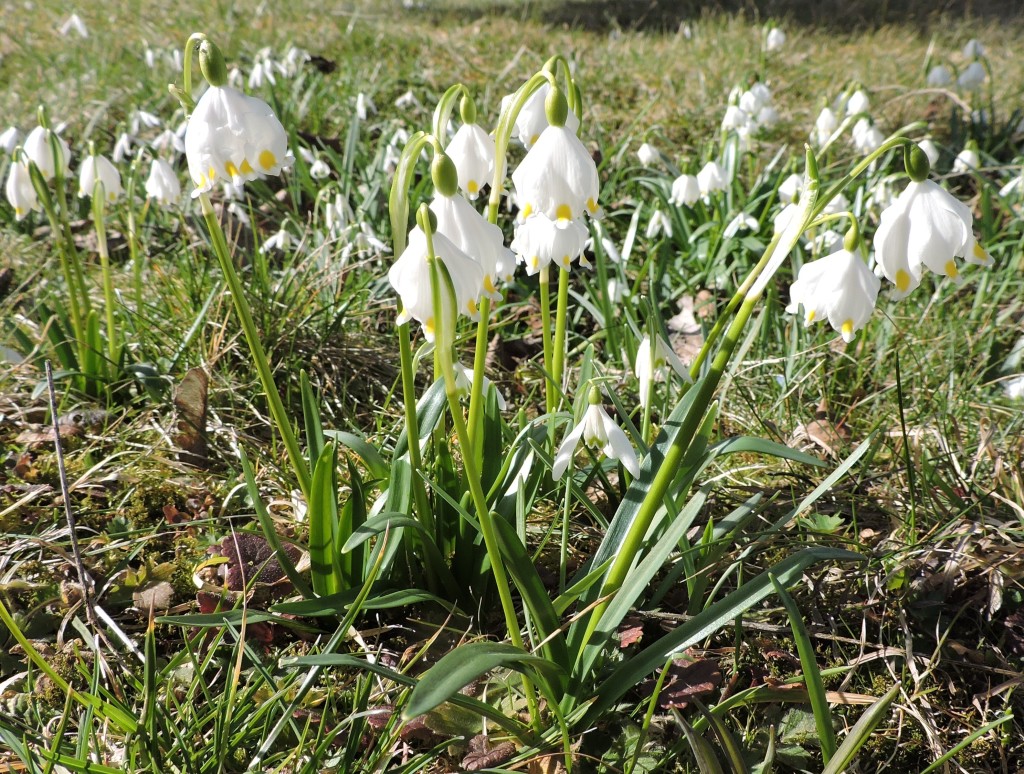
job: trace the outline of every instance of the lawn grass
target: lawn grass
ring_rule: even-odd
[[[1024,81],[1019,24],[949,20],[840,32],[788,22],[785,49],[761,55],[762,26],[742,17],[709,15],[639,30],[608,22],[576,27],[544,6],[405,6],[225,3],[168,10],[154,2],[88,2],[77,7],[90,37],[60,36],[66,6],[43,1],[7,14],[0,42],[0,114],[26,131],[41,104],[71,142],[76,165],[92,141],[106,154],[138,108],[156,113],[173,128],[184,119],[166,84],[182,82],[170,59],[191,31],[206,31],[246,77],[266,46],[279,59],[292,44],[320,58],[253,90],[272,105],[297,144],[314,149],[334,170],[322,184],[301,156],[289,175],[251,184],[233,209],[216,197],[236,266],[288,412],[305,429],[302,370],[308,371],[323,428],[346,450],[334,471],[343,509],[410,510],[414,479],[393,479],[404,418],[394,319],[385,148],[399,130],[427,129],[436,100],[454,82],[468,86],[485,126],[494,124],[500,99],[558,52],[574,63],[585,100],[583,140],[601,160],[603,229],[619,249],[633,235],[631,258],[570,276],[569,395],[583,411],[585,374],[600,376],[609,409],[617,399],[638,428],[632,363],[648,307],[664,322],[693,301],[704,336],[770,239],[780,181],[804,167],[802,149],[821,105],[862,84],[884,134],[922,119],[943,151],[936,173],[975,213],[975,229],[996,267],[966,269],[962,286],[930,275],[906,301],[882,293],[874,317],[849,345],[823,323],[806,328],[783,310],[805,247],[769,286],[720,385],[711,444],[747,435],[811,453],[818,468],[754,447],[710,461],[673,509],[694,503],[694,526],[679,535],[614,636],[641,644],[614,644],[595,685],[664,636],[672,637],[769,567],[785,570],[803,627],[770,595],[687,645],[688,658],[717,675],[700,680],[663,658],[596,717],[569,702],[572,767],[584,771],[708,771],[707,754],[744,771],[727,753],[732,742],[751,770],[823,770],[826,743],[810,704],[807,658],[817,665],[840,742],[869,705],[897,684],[899,693],[859,752],[858,770],[1014,771],[1024,765],[1019,678],[1024,639],[1019,550],[1024,499],[1021,410],[1003,387],[1020,370],[1022,195],[998,193],[1019,168]],[[257,586],[225,594],[226,615],[215,611],[233,536],[268,534],[304,550],[317,506],[307,507],[272,419],[197,207],[182,214],[151,209],[140,223],[141,279],[129,258],[127,207],[114,208],[107,221],[128,370],[92,395],[58,372],[66,463],[82,554],[108,625],[83,609],[49,427],[42,359],[57,359],[48,330],[66,326],[67,291],[52,233],[41,214],[20,222],[0,207],[0,269],[14,272],[0,306],[0,456],[6,480],[0,487],[0,601],[15,617],[0,628],[11,655],[0,658],[0,760],[44,772],[47,758],[77,772],[90,760],[118,771],[280,771],[446,771],[483,763],[505,770],[553,771],[563,750],[552,700],[540,703],[553,732],[515,735],[531,691],[546,678],[513,660],[493,665],[527,669],[531,684],[503,668],[415,720],[404,717],[410,683],[446,655],[498,659],[486,643],[509,641],[479,539],[459,533],[441,553],[463,585],[449,596],[409,527],[376,586],[368,550],[351,595],[366,581],[366,600],[321,601]],[[494,506],[519,533],[543,595],[554,597],[599,548],[630,483],[616,464],[580,473],[563,532],[564,489],[535,472],[522,496]],[[536,280],[519,276],[496,311],[489,373],[521,414],[484,420],[497,443],[484,458],[484,483],[498,476],[493,466],[532,449],[515,434],[545,410]],[[715,155],[729,91],[758,79],[770,84],[781,121],[754,143],[732,189],[712,205],[686,210],[667,205],[672,178]],[[926,52],[961,63],[960,47],[972,36],[984,41],[995,79],[987,121],[970,123],[952,93],[925,88]],[[474,524],[461,441],[445,422],[423,439],[434,519]],[[178,387],[191,367],[209,375],[206,451],[198,468],[178,453],[189,400]],[[94,304],[104,305],[88,207],[71,206],[71,234],[84,257]],[[865,200],[879,180],[903,172],[899,157],[886,158],[849,194],[863,230],[873,233],[879,216]],[[327,208],[342,197],[367,231],[325,238]],[[859,158],[844,138],[819,159],[823,179],[836,180]],[[982,146],[981,174],[947,174],[968,135]],[[547,658],[534,609],[518,576],[516,606],[531,610],[527,646]],[[861,455],[850,472],[803,509],[800,502],[850,455]],[[670,427],[677,385],[659,387],[653,426]],[[721,227],[740,210],[760,221],[757,230],[723,241]],[[487,760],[477,701],[491,706],[491,745],[515,741]],[[859,560],[787,565],[804,548]],[[300,246],[262,252],[258,248],[284,225]],[[645,232],[655,210],[676,214],[674,234]],[[635,151],[647,140],[664,154],[657,165],[642,168]],[[609,277],[633,290],[618,304],[606,302]],[[566,602],[556,622],[564,631],[585,611]],[[689,689],[726,724],[716,726],[686,698]],[[471,357],[473,329],[459,329],[464,363]],[[431,193],[424,174],[413,181],[414,202]],[[409,90],[424,107],[397,108],[394,101]],[[642,550],[652,551],[673,520],[666,518]],[[536,469],[553,451],[535,436]],[[412,593],[425,594],[386,608],[387,595]],[[171,601],[146,614],[155,589]],[[430,385],[425,361],[417,382],[420,396]],[[242,456],[253,463],[253,485],[246,487]],[[360,93],[376,106],[358,118]],[[360,439],[382,456],[383,476]]]

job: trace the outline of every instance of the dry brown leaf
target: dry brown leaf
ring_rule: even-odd
[[[178,433],[173,438],[174,443],[181,450],[179,460],[197,466],[205,465],[207,458],[206,425],[208,390],[209,380],[203,368],[196,367],[189,370],[182,379],[175,391],[174,402],[179,418],[177,424]]]
[[[461,764],[466,771],[477,771],[481,769],[499,765],[510,759],[516,753],[516,746],[510,742],[505,742],[492,746],[488,737],[482,734],[478,734],[469,740],[468,751]]]
[[[159,581],[139,588],[133,594],[133,600],[135,607],[142,611],[154,610],[159,611],[167,610],[173,602],[174,592],[172,584],[167,581]]]

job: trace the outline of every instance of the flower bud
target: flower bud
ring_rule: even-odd
[[[545,100],[545,112],[549,125],[554,126],[565,126],[568,114],[568,103],[561,91],[557,86],[552,86]]]
[[[431,164],[431,177],[435,188],[440,195],[447,197],[454,196],[458,190],[458,174],[456,166],[449,156],[443,153],[437,153],[434,157]]]
[[[930,165],[929,160],[925,152],[915,143],[910,143],[904,146],[904,160],[907,173],[914,182],[921,182],[927,179],[930,171]]]
[[[477,113],[474,102],[468,94],[464,94],[460,101],[460,113],[463,123],[468,124],[476,124]]]
[[[222,86],[228,81],[227,69],[224,59],[218,47],[211,41],[204,39],[199,45],[199,55],[200,67],[207,82],[212,86]]]
[[[843,243],[843,248],[851,253],[856,252],[860,238],[858,225],[856,220],[853,219],[850,227],[844,236]]]

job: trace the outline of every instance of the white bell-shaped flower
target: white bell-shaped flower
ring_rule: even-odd
[[[467,255],[479,264],[483,275],[482,285],[478,295],[486,295],[495,302],[502,298],[495,284],[514,268],[515,260],[512,251],[504,245],[502,230],[497,226],[489,222],[461,195],[445,196],[438,191],[429,207],[437,217],[437,232],[447,237]]]
[[[864,113],[868,111],[870,104],[869,96],[862,90],[858,88],[848,99],[845,107],[847,115],[855,115]]]
[[[975,148],[970,147],[966,147],[957,155],[952,168],[952,174],[963,174],[978,170],[981,166],[981,162],[979,154]]]
[[[546,100],[551,88],[550,84],[544,84],[531,95],[524,104],[515,121],[515,129],[517,138],[524,147],[530,149],[539,138],[548,125],[545,107]],[[573,111],[569,111],[566,120],[566,128],[575,133],[579,128],[579,119]],[[501,101],[501,109],[503,113],[514,95],[506,95]]]
[[[766,51],[771,52],[775,52],[780,50],[785,46],[786,40],[786,35],[779,27],[774,27],[767,33],[765,44]]]
[[[19,130],[14,126],[10,126],[0,134],[0,151],[9,156],[12,155],[21,138]]]
[[[181,195],[181,187],[178,177],[170,163],[162,159],[156,158],[153,162],[145,184],[145,190],[148,197],[155,200],[163,207],[172,207],[178,205]]]
[[[568,221],[580,218],[585,212],[595,217],[599,212],[598,200],[599,180],[594,160],[574,131],[567,126],[547,126],[512,175],[517,200],[521,208],[521,218],[527,218],[533,213],[543,214],[552,220]]]
[[[918,142],[918,145],[925,154],[928,159],[930,165],[933,169],[937,164],[940,158],[940,150],[933,140],[929,138],[924,138]]]
[[[711,194],[718,191],[724,191],[728,186],[727,174],[723,167],[713,160],[707,162],[704,166],[698,173],[696,177],[701,195],[707,198]]]
[[[823,107],[816,120],[815,125],[814,138],[816,146],[821,146],[826,143],[839,126],[839,122],[835,114],[832,109],[827,107]]]
[[[649,167],[659,162],[660,157],[660,153],[651,143],[643,142],[637,151],[637,157],[643,167]]]
[[[670,194],[669,203],[675,206],[685,206],[689,207],[696,203],[700,197],[701,193],[700,187],[696,176],[687,174],[682,174],[673,181]]]
[[[648,239],[652,239],[663,233],[667,238],[671,238],[673,234],[673,229],[671,220],[661,209],[657,209],[652,213],[645,230],[645,234]]]
[[[577,221],[554,221],[541,213],[530,216],[517,227],[514,239],[511,244],[511,249],[525,266],[528,275],[533,275],[553,262],[562,268],[569,269],[573,261],[582,256],[583,249],[589,236],[587,229]]]
[[[119,171],[111,161],[102,155],[89,155],[83,162],[80,170],[78,196],[83,197],[93,197],[97,182],[101,185],[104,199],[109,203],[116,201],[122,194],[123,190]]]
[[[970,63],[960,74],[957,82],[960,88],[971,91],[979,89],[986,80],[987,74],[985,67],[980,61],[975,60]]]
[[[28,167],[22,162],[14,162],[10,166],[5,187],[6,198],[14,210],[17,220],[22,220],[31,210],[40,211],[41,207],[34,187]]]
[[[396,324],[403,324],[412,318],[421,323],[427,341],[434,340],[435,323],[430,266],[428,262],[426,236],[418,226],[410,230],[407,248],[389,270],[388,277],[390,283],[400,296],[403,308],[396,320]],[[439,233],[433,233],[432,240],[435,255],[447,268],[454,290],[456,311],[473,319],[478,318],[478,300],[483,283],[483,273],[480,265],[468,256],[445,236]],[[442,286],[441,298],[446,317],[450,316],[452,299]]]
[[[803,177],[796,173],[792,173],[780,184],[777,192],[781,202],[788,204],[796,200],[803,187]]]
[[[266,175],[277,175],[294,161],[287,148],[288,138],[283,127],[268,105],[258,98],[247,96],[229,86],[211,86],[201,97],[189,120],[185,135],[185,149],[190,175],[196,186],[193,196],[206,192],[222,181],[238,184]]]
[[[983,57],[985,54],[985,49],[983,44],[979,40],[971,38],[965,45],[962,52],[965,59],[977,59]]]
[[[977,244],[972,230],[973,216],[968,207],[931,180],[912,181],[890,206],[881,213],[880,222],[874,238],[876,262],[886,278],[895,284],[897,297],[903,298],[919,285],[925,268],[941,275],[957,278],[959,273],[955,257],[966,258],[969,251],[974,261],[983,262],[975,250],[985,253]]]
[[[787,307],[788,313],[795,313],[801,304],[804,308],[804,321],[807,326],[817,320],[826,319],[847,343],[852,341],[856,333],[868,320],[872,314],[880,287],[880,281],[860,257],[847,249],[841,249],[823,258],[804,264],[800,269],[797,280],[790,286],[790,303]]]
[[[557,451],[552,470],[552,476],[555,480],[560,479],[572,463],[578,443],[582,439],[588,447],[602,451],[609,459],[618,459],[634,478],[639,475],[639,464],[636,453],[622,429],[614,422],[601,405],[599,394],[595,399],[594,390],[591,396],[591,401],[579,424],[567,434]]]
[[[666,371],[670,368],[688,383],[692,383],[692,379],[688,371],[669,344],[660,337],[656,337],[653,344],[649,335],[645,333],[638,347],[635,363],[634,371],[639,383],[639,398],[642,407],[646,408],[650,395],[651,385],[655,382],[664,381]]]
[[[66,176],[69,170],[70,150],[66,142],[50,130],[38,125],[28,133],[23,144],[23,150],[28,159],[36,164],[45,181],[49,182],[54,178],[56,169],[51,138],[55,138],[59,156],[62,174]]]
[[[467,394],[471,392],[474,379],[474,372],[472,368],[466,366],[459,361],[455,361],[453,365],[456,383],[456,390],[461,394]],[[505,411],[507,407],[506,400],[500,391],[495,388],[498,410]],[[483,394],[486,395],[488,390],[493,386],[492,381],[485,375],[481,375]]]
[[[929,87],[938,88],[943,88],[951,84],[953,80],[952,74],[947,66],[939,64],[932,67],[927,74],[926,82]]]
[[[484,185],[491,182],[494,167],[496,150],[494,140],[482,127],[474,123],[464,123],[455,133],[445,150],[456,166],[459,186],[471,199],[476,199]]]

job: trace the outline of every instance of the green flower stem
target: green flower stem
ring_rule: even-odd
[[[417,515],[424,528],[435,540],[439,538],[421,474],[422,466],[416,410],[417,403],[410,331],[410,326],[408,322],[398,326],[400,362],[409,459],[412,470],[412,486]]]
[[[502,112],[495,130],[495,167],[488,202],[488,220],[493,224],[497,223],[498,210],[504,188],[508,147],[515,121],[526,102],[536,90],[549,81],[549,74],[542,72],[536,74],[517,90],[510,101],[506,110]]]
[[[113,281],[110,268],[109,253],[106,236],[104,216],[105,196],[102,183],[97,181],[92,193],[91,206],[97,241],[97,251],[100,259],[104,296],[108,349],[108,358],[112,367],[119,361],[119,342],[120,338],[117,332],[114,312],[115,304]]]
[[[480,318],[478,323],[474,354],[473,375],[469,407],[469,417],[468,422],[470,443],[475,442],[482,432],[483,400],[483,376],[485,370],[488,341],[490,306],[490,297],[485,295],[480,300],[478,309]],[[472,447],[482,454],[482,445]]]
[[[727,332],[706,376],[699,384],[698,393],[684,419],[674,442],[668,449],[630,528],[607,573],[599,597],[603,599],[591,613],[582,642],[589,642],[614,594],[620,589],[634,560],[639,554],[650,524],[663,502],[670,485],[678,473],[678,469],[700,426],[743,331],[761,295],[751,295],[743,301]]]
[[[552,380],[553,376],[552,371],[553,360],[550,318],[549,267],[545,266],[539,271],[539,295],[541,318],[544,367],[546,372],[545,387],[545,401],[546,413],[550,414],[554,413],[555,395]]]
[[[426,237],[428,260],[431,266],[431,285],[435,322],[435,347],[443,353],[439,359],[452,421],[462,452],[465,476],[480,526],[505,619],[506,628],[512,644],[521,649],[525,649],[507,575],[504,566],[480,474],[459,399],[452,359],[451,340],[455,330],[449,330],[449,324],[455,322],[447,317],[442,299],[442,289],[454,296],[446,271],[434,256],[430,224],[425,205],[420,211],[418,221]],[[531,683],[524,677],[524,687],[532,720],[539,731],[539,715],[536,695]]]
[[[207,193],[201,193],[199,197],[204,218],[211,237],[212,244],[228,286],[235,309],[241,323],[252,358],[267,398],[268,405],[272,419],[283,441],[299,486],[305,498],[309,500],[311,485],[310,470],[302,454],[294,431],[275,383],[267,357],[263,349],[259,334],[246,301],[242,284],[235,270],[224,235]],[[411,437],[411,446],[416,442]]]
[[[556,310],[555,332],[553,346],[551,366],[551,376],[553,388],[553,408],[548,411],[557,410],[561,399],[565,358],[567,344],[566,339],[566,317],[567,313],[569,272],[564,268],[559,268],[558,292]]]

